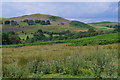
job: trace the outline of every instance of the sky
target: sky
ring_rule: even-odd
[[[16,2],[14,1],[16,0],[11,0],[11,2],[8,2],[8,0],[4,0],[2,3],[2,18],[7,18],[20,16],[25,15],[40,13],[41,14],[48,14],[58,16],[71,20],[77,20],[82,21],[88,23],[93,22],[97,21],[95,22],[104,21],[110,21],[117,22],[118,14],[118,2],[34,2],[36,1],[38,0],[34,0],[34,1],[33,3],[32,0],[28,0],[32,2]]]
[[[2,0],[2,2],[118,2],[120,0]]]

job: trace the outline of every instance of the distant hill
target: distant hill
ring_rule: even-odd
[[[103,24],[114,23],[114,22],[105,21],[103,22],[99,22],[89,23],[92,24]]]
[[[42,14],[30,14],[32,15],[27,15],[15,17],[9,18],[3,18],[2,20],[3,22],[8,21],[12,21],[12,20],[16,21],[18,25],[13,26],[11,25],[4,25],[3,23],[3,32],[16,31],[14,32],[21,33],[21,31],[24,31],[26,33],[33,33],[39,29],[41,29],[45,31],[55,32],[66,31],[64,30],[69,30],[73,32],[80,31],[86,31],[91,28],[93,28],[93,27],[89,25],[82,22],[76,21],[78,22],[72,21],[70,21],[64,18],[57,16]],[[23,21],[26,20],[33,20],[31,21],[40,20],[45,20],[43,21],[49,20],[51,24],[49,25],[43,25],[37,24],[33,25],[29,25]]]
[[[70,21],[61,17],[51,15],[39,14],[32,14],[30,15],[26,15],[17,17],[7,18],[6,19],[4,18],[3,20],[10,20],[21,21],[26,19],[31,20],[39,20],[37,19],[44,20],[49,20],[59,22],[66,22]]]
[[[103,22],[98,22],[88,24],[96,28],[103,28],[106,29],[104,28],[108,29],[112,29],[117,27],[118,25],[118,23],[116,22],[112,22],[107,21]]]

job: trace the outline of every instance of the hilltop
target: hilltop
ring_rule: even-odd
[[[41,14],[32,14],[30,15],[26,15],[15,17],[9,18],[5,18],[2,20],[9,20],[22,21],[27,19],[30,20],[39,20],[37,19],[44,20],[48,20],[53,21],[55,20],[51,19],[52,17],[55,18],[56,23],[57,22],[66,22],[70,21],[61,17],[51,15]]]
[[[69,30],[73,32],[83,31],[87,31],[89,28],[93,28],[93,27],[87,24],[77,21],[71,21],[61,17],[57,16],[50,15],[40,14],[32,14],[30,15],[25,15],[16,17],[8,18],[3,18],[2,20],[4,24],[6,20],[7,21],[16,21],[17,25],[7,25],[3,24],[3,32],[7,32],[12,31],[19,33],[21,32],[19,31],[23,31],[27,33],[33,33],[39,29],[41,29],[45,31],[56,32],[64,31]],[[45,21],[49,20],[50,24],[51,25],[42,25],[34,22],[38,22],[35,20]],[[31,22],[35,24],[34,25],[30,25],[25,22],[25,20],[29,21],[29,22],[33,21]]]

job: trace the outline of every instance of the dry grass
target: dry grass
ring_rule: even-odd
[[[101,45],[97,46],[65,46],[72,43],[65,43],[63,44],[59,44],[45,45],[31,46],[27,46],[16,48],[5,48],[1,49],[4,51],[2,52],[3,58],[3,73],[4,77],[13,77],[17,78],[20,77],[29,78],[38,77],[36,78],[45,77],[43,78],[47,77],[50,78],[55,76],[58,77],[71,77],[68,75],[73,75],[74,78],[76,74],[77,76],[75,77],[82,77],[80,78],[87,77],[96,77],[98,78],[102,76],[103,77],[109,77],[109,78],[113,77],[117,77],[117,72],[118,60],[117,58],[118,44]],[[104,71],[102,71],[102,70],[104,66]],[[56,76],[57,74],[59,75],[57,76]],[[61,73],[59,74],[57,73]]]
[[[97,29],[103,30],[114,29],[114,28],[105,27],[105,26],[98,25],[88,24],[91,26]]]
[[[66,57],[66,56],[79,55],[86,55],[90,54],[95,53],[96,49],[96,46],[73,46],[75,47],[71,46],[66,46],[66,44],[71,44],[69,43],[65,43],[63,44],[59,44],[47,45],[31,46],[27,46],[16,48],[4,48],[2,49],[3,53],[2,51],[3,59],[3,63],[10,63],[15,61],[15,62],[19,59],[24,58],[28,61],[34,60],[34,59],[38,58],[42,60],[47,60],[47,61],[51,60],[62,59]],[[114,49],[118,47],[118,45],[116,44],[111,44],[109,45],[103,45],[99,46],[99,48],[106,49],[111,49],[115,48]]]

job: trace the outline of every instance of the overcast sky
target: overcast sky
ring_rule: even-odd
[[[2,0],[2,2],[118,2],[120,0]]]
[[[108,21],[117,21],[118,13],[117,15],[118,11],[118,3],[116,2],[3,2],[2,5],[2,16],[3,18],[7,18],[19,16],[31,14],[41,13],[42,14],[49,14],[62,17],[70,19],[85,19],[82,21],[86,20],[89,21],[91,19],[110,20]]]

